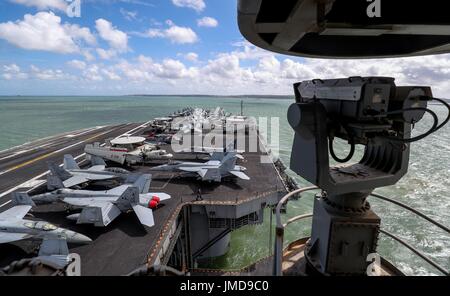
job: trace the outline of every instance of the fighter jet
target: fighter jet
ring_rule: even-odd
[[[109,224],[121,213],[133,210],[142,224],[150,227],[154,225],[154,220],[152,210],[157,207],[160,201],[169,199],[170,195],[163,193],[148,193],[151,180],[151,174],[140,175],[134,183],[121,185],[110,190],[102,191],[76,190],[64,188],[61,179],[59,185],[61,189],[50,192],[29,197],[29,203],[44,204],[60,202],[73,206],[82,208],[82,212],[67,216],[68,220],[73,220],[80,224],[93,224],[96,226],[103,227]]]
[[[235,148],[236,144],[235,142],[231,142],[225,147],[215,147],[199,146],[195,146],[186,148],[182,148],[174,152],[181,153],[186,153],[200,155],[208,155],[210,156],[210,160],[217,160],[221,161],[225,156],[228,152],[236,152],[236,157],[240,159],[244,159],[244,158],[241,153],[245,151],[241,150],[236,150]]]
[[[16,205],[0,214],[0,244],[7,243],[23,240],[33,240],[42,241],[39,251],[39,257],[63,266],[68,263],[68,250],[67,243],[84,244],[91,242],[91,239],[79,233],[66,229],[58,227],[50,223],[43,221],[36,221],[23,219],[26,214],[30,211],[33,205]],[[13,193],[16,196],[21,194]]]
[[[51,173],[48,177],[47,188],[50,190],[58,189],[52,185],[51,176],[58,176],[63,182],[64,187],[70,188],[90,181],[96,181],[116,179],[125,179],[131,173],[124,169],[116,167],[106,168],[106,164],[103,159],[97,156],[92,156],[90,159],[92,166],[87,169],[80,169],[72,155],[68,154],[64,156],[64,162],[63,167],[61,167],[52,162],[48,162],[48,166]]]
[[[221,182],[224,177],[233,175],[241,179],[247,180],[251,179],[243,172],[247,169],[243,166],[235,165],[237,157],[236,156],[236,152],[229,152],[220,160],[210,160],[206,163],[186,162],[180,162],[162,165],[152,168],[153,171],[173,171],[184,172],[183,176],[195,176],[199,178],[203,181],[210,181]]]

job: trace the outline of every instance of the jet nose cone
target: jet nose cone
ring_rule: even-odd
[[[92,242],[92,239],[86,236],[81,234],[77,234],[77,239],[80,243],[87,244]]]
[[[93,241],[92,240],[92,239],[82,234],[78,233],[75,233],[67,239],[69,243],[83,244],[87,244]]]

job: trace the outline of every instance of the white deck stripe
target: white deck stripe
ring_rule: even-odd
[[[49,173],[48,169],[47,171],[26,181],[21,184],[14,187],[0,194],[0,198],[20,188],[24,187],[24,186],[27,182],[34,181],[42,177],[48,173]],[[133,129],[122,134],[116,137],[120,137],[128,133],[133,133],[140,128],[142,128],[148,125],[151,121],[149,121],[137,127],[133,128]],[[77,160],[85,155],[85,153],[83,153],[73,158]],[[0,206],[0,208],[10,203],[11,199]],[[30,191],[38,186],[42,184],[42,183],[28,190],[27,192]],[[105,144],[104,143],[100,146],[104,146]],[[64,164],[60,164],[61,167]],[[65,149],[60,149],[61,151]],[[45,180],[42,181],[45,182]]]

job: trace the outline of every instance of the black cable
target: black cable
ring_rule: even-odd
[[[355,144],[354,139],[352,133],[353,133],[351,129],[347,126],[347,124],[337,120],[334,121],[341,126],[346,131],[349,141],[350,146],[350,150],[348,154],[345,158],[341,159],[335,154],[334,149],[333,143],[335,138],[331,136],[330,135],[328,139],[329,147],[330,154],[335,161],[342,163],[344,163],[348,161],[353,157],[355,150]]]
[[[438,126],[438,118],[436,114],[436,113],[429,109],[421,107],[417,107],[413,108],[407,108],[399,110],[382,113],[375,116],[373,117],[379,117],[387,115],[397,114],[401,114],[408,111],[416,111],[421,110],[426,112],[432,115],[434,121],[432,127],[426,132],[418,136],[412,138],[406,139],[402,139],[394,137],[384,136],[383,138],[404,143],[409,143],[417,141],[422,139],[426,137],[436,131],[436,129]]]
[[[335,139],[330,137],[329,140],[329,148],[330,154],[335,161],[342,163],[344,163],[348,161],[353,157],[355,150],[355,145],[353,141],[350,142],[350,149],[349,153],[346,157],[342,159],[338,158],[334,151],[333,144],[334,140]]]
[[[449,122],[450,118],[450,106],[445,100],[438,98],[434,98],[433,96],[432,100],[435,100],[443,104],[448,110],[448,114],[446,119],[440,124],[436,127],[435,131],[436,131],[443,127],[443,126]]]
[[[384,138],[394,141],[405,143],[409,143],[417,141],[422,139],[437,131],[445,125],[450,121],[450,106],[445,100],[438,98],[433,97],[429,100],[435,100],[443,104],[448,110],[448,114],[446,119],[439,125],[439,120],[435,112],[427,108],[419,107],[409,108],[381,113],[374,116],[375,117],[381,117],[386,115],[401,114],[405,112],[412,111],[417,111],[421,110],[430,114],[433,118],[433,124],[431,128],[426,132],[418,136],[412,138],[406,139],[401,139],[394,137],[384,136]],[[350,139],[350,149],[349,153],[346,157],[342,159],[337,157],[337,156],[334,152],[333,144],[334,138],[329,137],[329,150],[332,157],[335,161],[342,163],[349,161],[353,157],[355,150],[355,146],[354,142]]]

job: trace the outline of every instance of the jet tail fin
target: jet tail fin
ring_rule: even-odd
[[[50,192],[51,191],[58,189],[65,188],[63,182],[59,176],[52,173],[47,175],[47,188]]]
[[[140,176],[139,176],[137,180],[133,183],[134,186],[139,188],[139,193],[140,193],[144,194],[149,192],[149,191],[151,180],[152,175],[150,174],[144,174]]]
[[[34,202],[28,194],[29,193],[23,192],[13,192],[11,198],[13,206],[14,205],[26,205],[35,206],[35,204]]]
[[[231,152],[236,151],[237,144],[237,140],[236,139],[234,140],[229,142],[226,147],[225,146],[224,152]]]
[[[233,170],[236,163],[236,153],[234,152],[228,152],[224,157],[221,162],[219,168],[219,169],[227,171]]]
[[[133,209],[136,215],[141,223],[142,224],[146,226],[151,227],[155,225],[154,220],[153,213],[151,209],[143,207],[144,206],[139,205],[135,205],[134,204]]]
[[[128,208],[130,204],[133,205],[139,204],[139,188],[137,187],[132,186],[125,189],[117,201],[117,203],[123,205],[123,207]],[[120,205],[119,208],[121,208]]]
[[[100,157],[95,155],[91,155],[90,158],[90,162],[92,166],[98,165],[102,165],[106,166],[106,164],[103,158]]]
[[[47,164],[49,169],[52,174],[59,177],[63,181],[73,176],[65,169],[57,165],[53,162],[49,161]],[[66,163],[66,158],[64,158],[64,168]]]
[[[225,154],[224,152],[213,152],[211,155],[210,160],[220,161],[224,158]]]
[[[63,167],[65,170],[80,169],[78,165],[72,155],[68,154],[67,154],[65,155],[64,156],[64,163]]]

